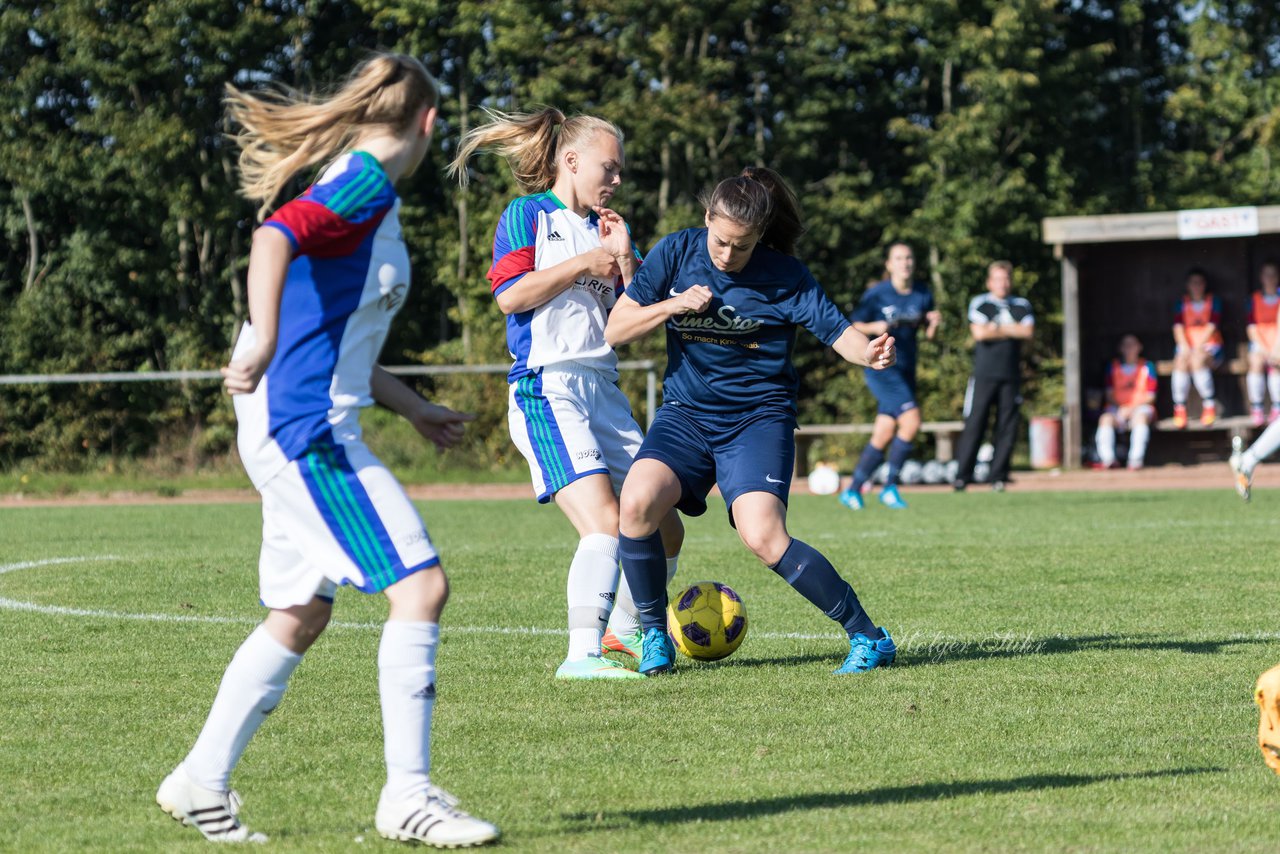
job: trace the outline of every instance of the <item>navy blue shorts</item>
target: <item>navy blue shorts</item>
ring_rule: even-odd
[[[877,412],[896,419],[906,412],[918,406],[915,396],[916,379],[914,371],[909,372],[897,366],[892,366],[879,371],[868,369],[864,371],[866,382],[878,405]]]
[[[701,516],[707,509],[706,498],[714,484],[718,484],[732,520],[732,505],[736,498],[749,492],[767,492],[787,503],[794,461],[796,419],[793,413],[775,408],[765,408],[744,413],[718,414],[691,411],[676,405],[668,404],[661,406],[635,459],[657,459],[671,468],[681,482],[682,494],[676,509],[688,516]]]

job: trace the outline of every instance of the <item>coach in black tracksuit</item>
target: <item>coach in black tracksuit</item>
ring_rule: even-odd
[[[993,403],[998,407],[993,442],[995,447],[989,477],[993,489],[1001,491],[1009,477],[1009,467],[1017,432],[1021,399],[1019,393],[1021,341],[1030,339],[1034,330],[1034,319],[1030,302],[1020,297],[1010,296],[1012,265],[1006,261],[997,261],[988,266],[987,293],[974,297],[970,303],[968,317],[975,342],[974,369],[966,395],[965,424],[958,448],[958,468],[954,488],[962,491],[972,479],[977,455]]]

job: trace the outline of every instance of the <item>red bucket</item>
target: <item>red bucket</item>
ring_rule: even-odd
[[[1062,452],[1061,438],[1062,430],[1060,419],[1049,417],[1033,417],[1030,422],[1030,461],[1033,469],[1053,469],[1061,466]]]

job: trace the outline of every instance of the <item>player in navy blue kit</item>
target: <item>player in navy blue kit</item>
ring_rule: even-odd
[[[702,515],[711,486],[718,484],[740,538],[751,551],[806,598],[846,629],[851,647],[837,673],[856,673],[891,664],[897,651],[890,637],[867,616],[854,591],[822,554],[787,533],[786,510],[794,458],[798,379],[792,360],[797,325],[805,327],[849,362],[880,370],[894,364],[894,340],[884,333],[872,341],[849,324],[802,263],[790,254],[802,229],[796,197],[777,175],[766,169],[752,169],[722,182],[704,200],[706,227],[681,231],[663,238],[654,248],[611,313],[605,335],[614,347],[666,326],[668,358],[663,403],[627,477],[620,498],[620,557],[644,630],[640,672],[650,676],[674,669],[674,648],[666,632],[665,557],[658,524],[673,507],[688,515]]]
[[[896,489],[899,473],[910,452],[921,421],[916,395],[917,334],[922,326],[927,339],[933,338],[942,319],[926,284],[912,280],[915,267],[912,249],[904,243],[893,243],[887,250],[885,265],[889,278],[867,289],[851,316],[855,329],[869,336],[893,334],[899,355],[895,366],[883,372],[865,371],[866,383],[879,404],[870,443],[863,451],[853,474],[850,487],[839,495],[840,502],[857,511],[863,508],[862,487],[885,459],[887,453],[889,468],[885,485],[880,495],[880,502],[891,509],[904,509],[908,506]]]

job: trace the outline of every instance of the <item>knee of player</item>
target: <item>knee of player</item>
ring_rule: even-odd
[[[1115,423],[1115,419],[1113,414],[1109,412],[1104,412],[1099,418],[1099,427],[1108,428],[1114,428]]]
[[[642,484],[633,486],[630,481],[623,488],[619,501],[619,530],[629,536],[648,536],[657,526],[651,519],[656,503],[657,495],[653,490]]]
[[[768,566],[774,566],[781,560],[790,542],[790,538],[784,529],[769,528],[765,529],[755,526],[738,527],[739,537],[747,548],[759,559]]]

